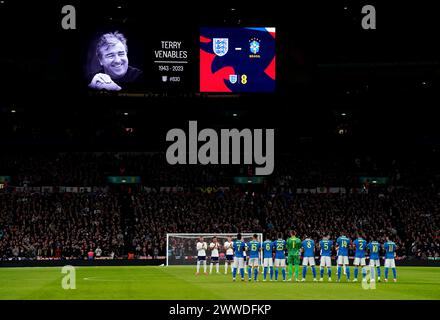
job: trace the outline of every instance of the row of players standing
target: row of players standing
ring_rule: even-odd
[[[308,267],[312,267],[313,281],[317,281],[316,277],[315,256],[315,247],[320,248],[320,281],[323,281],[324,272],[327,268],[328,280],[331,281],[331,252],[334,244],[329,236],[324,237],[316,247],[315,242],[306,235],[303,241],[296,237],[296,233],[293,229],[290,233],[291,237],[285,240],[280,232],[276,241],[266,239],[262,244],[255,233],[252,240],[246,243],[238,233],[236,240],[228,239],[223,246],[226,251],[225,274],[230,263],[234,282],[238,271],[240,272],[242,281],[244,281],[246,265],[246,251],[248,259],[247,267],[249,282],[254,274],[254,281],[257,281],[261,254],[263,259],[263,281],[266,281],[268,269],[270,276],[270,281],[273,281],[273,275],[278,280],[279,268],[282,272],[283,281],[286,281],[286,249],[288,253],[287,260],[289,271],[289,281],[292,281],[293,268],[295,271],[295,280],[299,281],[299,269],[301,254],[303,252],[303,268],[301,281],[305,281]],[[337,253],[337,281],[340,281],[342,272],[346,275],[348,281],[350,281],[349,254],[349,248],[353,248],[355,252],[354,265],[354,282],[358,280],[359,267],[362,267],[362,277],[365,282],[367,277],[366,259],[368,249],[369,265],[371,273],[371,281],[375,281],[376,269],[379,282],[381,275],[379,252],[381,247],[385,252],[385,281],[388,281],[389,268],[392,270],[395,283],[397,279],[395,264],[396,244],[387,237],[387,241],[382,245],[377,241],[372,240],[368,243],[360,234],[353,242],[343,234],[336,241],[335,246]],[[221,246],[217,239],[213,237],[213,241],[209,247],[211,251],[211,258],[210,273],[215,262],[219,274],[219,250]],[[200,263],[203,262],[206,275],[206,253],[207,245],[201,237],[197,245],[198,254],[197,273],[199,274]]]

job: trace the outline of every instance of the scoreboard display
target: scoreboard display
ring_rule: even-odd
[[[200,35],[200,92],[273,92],[275,89],[275,63],[276,59],[275,50],[275,28],[201,28]]]
[[[134,26],[108,25],[92,32],[88,44],[84,75],[88,89],[94,91],[135,92],[175,92],[186,93],[195,92],[210,93],[275,92],[275,28],[241,27],[213,28],[204,27],[190,30],[152,30]]]

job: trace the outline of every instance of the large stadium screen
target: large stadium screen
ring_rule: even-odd
[[[88,54],[85,72],[85,76],[89,89],[101,91],[102,90],[119,92],[130,91],[144,92],[149,91],[157,92],[182,91],[192,91],[196,89],[196,79],[192,80],[195,68],[192,64],[192,55],[195,44],[196,35],[176,31],[170,32],[163,30],[154,33],[150,31],[138,28],[121,28],[116,26],[104,28],[94,33],[88,44]]]
[[[200,29],[200,92],[274,92],[276,83],[275,72],[276,51],[275,40],[275,28],[252,28],[248,27],[236,28],[211,28],[205,27]]]

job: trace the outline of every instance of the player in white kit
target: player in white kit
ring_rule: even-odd
[[[197,262],[197,270],[196,275],[199,275],[200,273],[200,266],[201,262],[203,262],[204,270],[205,275],[208,275],[207,270],[206,261],[206,257],[207,243],[205,242],[204,241],[203,237],[200,237],[198,242],[197,243],[196,247],[198,255]]]
[[[216,273],[218,274],[220,273],[219,268],[219,254],[220,244],[217,239],[215,236],[210,244],[209,248],[211,251],[210,273],[211,275],[212,273],[213,265],[215,262],[216,266]]]
[[[227,274],[228,268],[228,264],[230,265],[231,271],[232,272],[233,272],[233,268],[234,262],[233,264],[234,259],[234,255],[232,238],[230,237],[228,237],[226,242],[224,244],[224,246],[223,246],[226,251],[225,270],[225,274]]]

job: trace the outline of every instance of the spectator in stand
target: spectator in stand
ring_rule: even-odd
[[[94,252],[92,248],[88,251],[87,255],[88,259],[89,260],[94,260]]]
[[[100,258],[102,254],[102,251],[99,246],[95,249],[95,254],[96,258]]]

